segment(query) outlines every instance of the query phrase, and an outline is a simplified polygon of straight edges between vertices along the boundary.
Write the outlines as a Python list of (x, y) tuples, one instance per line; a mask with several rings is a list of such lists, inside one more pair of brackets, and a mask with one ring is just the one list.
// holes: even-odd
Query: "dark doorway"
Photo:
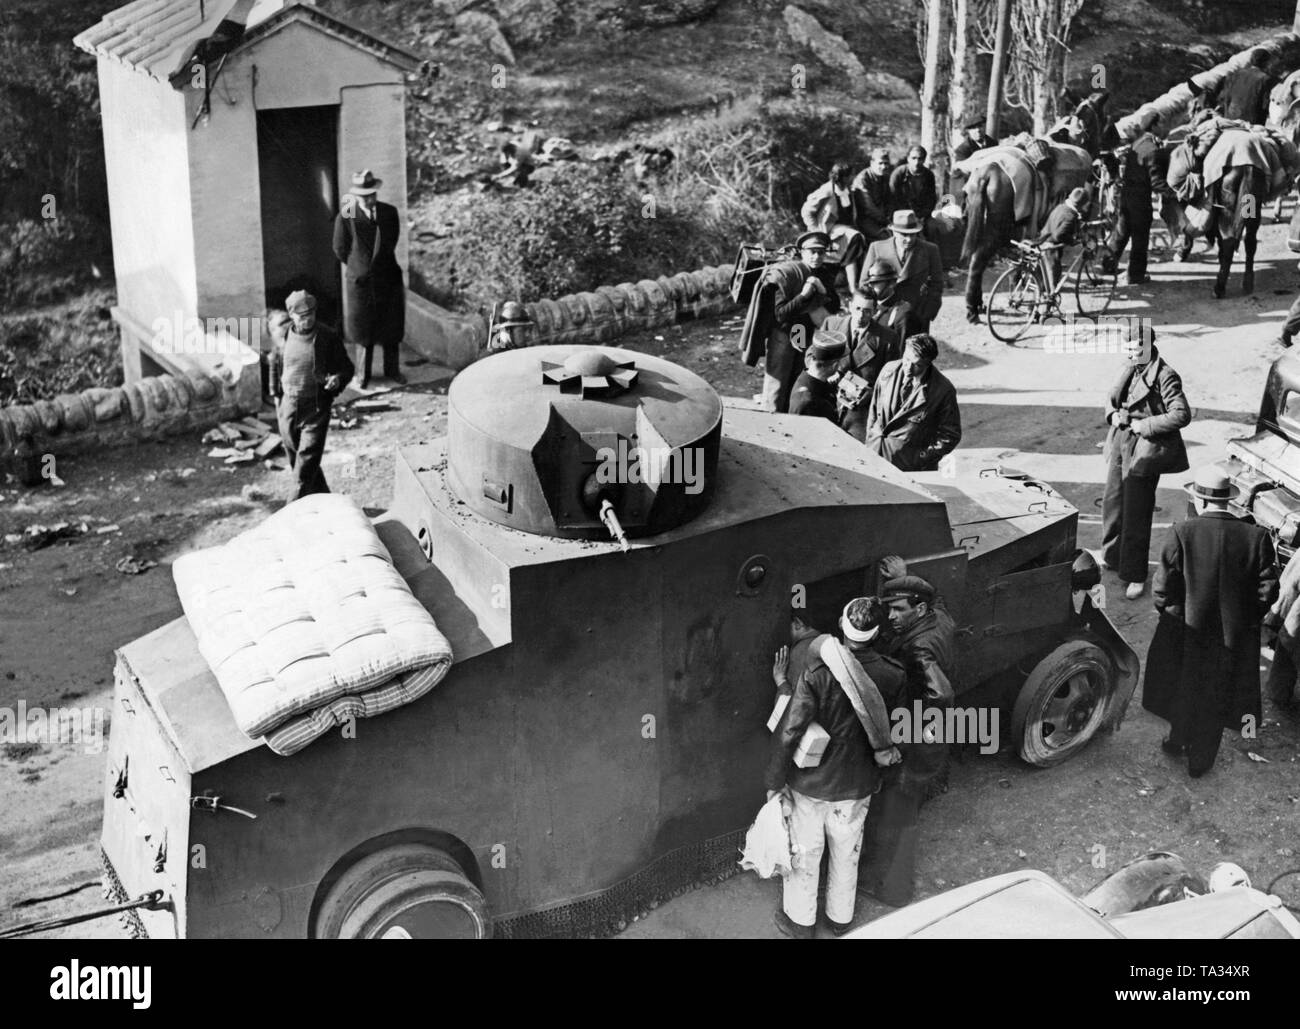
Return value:
[(333, 220), (338, 207), (337, 154), (338, 105), (261, 110), (257, 112), (258, 151), (265, 286), (268, 306), (282, 307), (289, 292), (304, 287), (318, 299), (318, 319), (337, 327), (340, 313), (340, 267), (332, 252)]

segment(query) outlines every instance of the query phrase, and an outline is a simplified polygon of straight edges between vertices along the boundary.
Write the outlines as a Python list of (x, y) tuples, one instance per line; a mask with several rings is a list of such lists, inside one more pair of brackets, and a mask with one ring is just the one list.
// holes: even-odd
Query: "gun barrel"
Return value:
[(615, 541), (617, 541), (624, 552), (629, 552), (629, 544), (625, 533), (611, 502), (606, 498), (602, 502), (599, 512), (599, 518), (606, 527)]

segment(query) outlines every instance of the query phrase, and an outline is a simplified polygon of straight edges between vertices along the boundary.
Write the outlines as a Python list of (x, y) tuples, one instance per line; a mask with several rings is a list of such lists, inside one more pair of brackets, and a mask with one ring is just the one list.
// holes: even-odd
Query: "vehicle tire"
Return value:
[(1102, 255), (1099, 251), (1084, 255), (1080, 267), (1075, 276), (1074, 291), (1075, 304), (1078, 315), (1086, 317), (1097, 317), (1103, 314), (1110, 305), (1116, 286), (1118, 270), (1106, 271), (1103, 266)]
[(1039, 309), (1041, 290), (1037, 277), (1027, 268), (1018, 263), (1008, 268), (995, 282), (986, 305), (986, 320), (992, 335), (1004, 343), (1013, 343), (1022, 337), (1032, 323)]
[(445, 853), (424, 844), (400, 844), (371, 854), (351, 866), (330, 888), (315, 917), (315, 938), (338, 939), (410, 938), (415, 939), (488, 938), (491, 934), (491, 921), (482, 893), (470, 882), (459, 865)]
[(1012, 714), (1012, 731), (1022, 760), (1037, 767), (1050, 767), (1069, 759), (1085, 746), (1102, 724), (1110, 695), (1114, 690), (1117, 678), (1113, 662), (1100, 645), (1085, 639), (1072, 639), (1061, 644), (1037, 663), (1017, 695)]

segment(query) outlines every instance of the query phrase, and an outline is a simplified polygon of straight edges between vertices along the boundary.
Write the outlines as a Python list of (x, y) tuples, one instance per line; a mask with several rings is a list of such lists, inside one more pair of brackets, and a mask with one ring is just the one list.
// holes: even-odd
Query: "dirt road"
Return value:
[[(1032, 771), (1008, 753), (966, 760), (955, 767), (949, 792), (927, 805), (922, 814), (919, 895), (1019, 867), (1041, 868), (1080, 892), (1125, 861), (1153, 849), (1173, 849), (1202, 871), (1227, 858), (1245, 866), (1259, 886), (1300, 862), (1300, 728), (1267, 707), (1259, 740), (1227, 740), (1213, 773), (1195, 782), (1158, 750), (1165, 726), (1134, 703), (1121, 732), (1098, 740), (1076, 759), (1054, 770)], [(88, 533), (33, 552), (11, 545), (0, 548), (0, 708), (77, 706), (110, 708), (113, 649), (179, 613), (168, 565), (178, 553), (224, 540), (259, 519), (274, 505), (240, 495), (246, 485), (280, 497), (288, 487), (285, 473), (227, 470), (189, 438), (59, 462), (67, 487), (0, 491), (0, 532), (86, 517)], [(1115, 355), (1046, 353), (1039, 338), (1008, 348), (964, 321), (957, 281), (933, 330), (945, 343), (939, 364), (959, 389), (965, 433), (958, 457), (966, 468), (1000, 463), (1019, 467), (1056, 485), (1080, 510), (1080, 544), (1100, 544), (1102, 402), (1120, 366)], [(1111, 312), (1153, 318), (1161, 352), (1182, 374), (1195, 417), (1185, 436), (1193, 465), (1216, 458), (1227, 438), (1249, 432), (1282, 317), (1297, 289), (1296, 259), (1285, 250), (1283, 226), (1266, 226), (1261, 233), (1256, 294), (1243, 298), (1235, 275), (1226, 301), (1211, 299), (1209, 259), (1181, 265), (1154, 260), (1151, 285), (1127, 289)], [(84, 739), (80, 745), (5, 745), (0, 758), (0, 925), (66, 914), (95, 905), (103, 759)], [(400, 411), (375, 416), (358, 429), (330, 434), (332, 482), (370, 508), (387, 506), (394, 446), (440, 434), (445, 424), (445, 376), (433, 370), (430, 383), (393, 395)], [(668, 903), (628, 929), (627, 936), (770, 936), (778, 886), (747, 874)], [(661, 353), (702, 373), (725, 394), (749, 396), (758, 390), (758, 375), (738, 363), (733, 327), (700, 323), (627, 339), (624, 346)], [(1109, 577), (1110, 617), (1142, 655), (1154, 622), (1149, 597), (1128, 603)], [(1167, 480), (1159, 493), (1155, 535), (1185, 514), (1178, 483)], [(160, 565), (137, 576), (122, 575), (113, 564), (126, 554), (155, 559)], [(66, 936), (116, 935), (116, 923), (106, 920), (59, 932)], [(23, 901), (67, 892), (68, 896), (18, 907)], [(858, 919), (880, 915), (880, 906), (864, 906)], [(1291, 903), (1300, 905), (1300, 883), (1292, 878)]]

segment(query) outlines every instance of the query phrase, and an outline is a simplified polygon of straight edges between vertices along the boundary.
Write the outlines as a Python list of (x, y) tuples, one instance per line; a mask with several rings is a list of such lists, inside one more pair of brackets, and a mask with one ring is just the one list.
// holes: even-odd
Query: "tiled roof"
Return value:
[(167, 81), (184, 67), (198, 44), (210, 38), (237, 6), (236, 19), (247, 25), (247, 32), (238, 46), (251, 45), (294, 20), (309, 22), (410, 72), (423, 63), (417, 55), (380, 39), (340, 17), (326, 13), (309, 4), (285, 3), (281, 0), (136, 0), (105, 15), (100, 22), (76, 36), (73, 43), (87, 52), (117, 60), (162, 81)]
[(118, 60), (165, 82), (181, 68), (197, 43), (210, 37), (238, 0), (135, 0), (125, 6), (110, 12), (98, 23), (75, 37), (74, 44), (88, 52)]

